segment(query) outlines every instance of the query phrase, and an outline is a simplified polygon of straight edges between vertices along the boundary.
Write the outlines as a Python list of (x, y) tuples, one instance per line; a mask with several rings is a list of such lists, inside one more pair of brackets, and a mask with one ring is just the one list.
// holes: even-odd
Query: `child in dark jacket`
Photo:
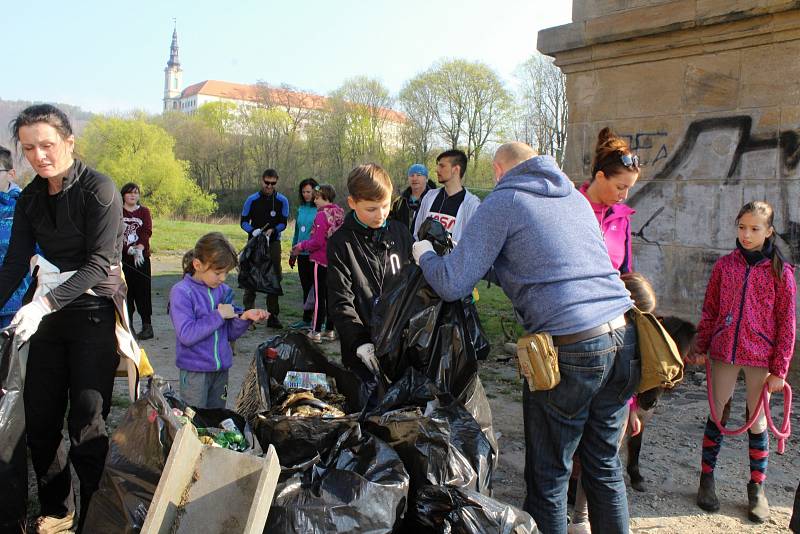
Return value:
[(227, 273), (237, 265), (237, 255), (232, 246), (221, 233), (212, 232), (200, 238), (193, 249), (185, 254), (183, 260), (184, 278), (170, 290), (169, 312), (176, 334), (176, 364), (180, 371), (180, 396), (190, 406), (205, 408), (225, 408), (227, 394), (228, 370), (232, 364), (232, 351), (229, 341), (233, 341), (242, 335), (253, 321), (261, 321), (267, 318), (267, 312), (261, 309), (252, 309), (242, 312), (232, 306), (233, 290), (224, 283)]
[[(341, 207), (333, 203), (336, 196), (335, 188), (330, 184), (317, 185), (314, 192), (314, 200), (317, 210), (310, 238), (300, 242), (293, 247), (292, 254), (296, 256), (305, 252), (310, 254), (310, 259), (313, 264), (313, 275), (315, 295), (314, 312), (311, 329), (307, 336), (314, 342), (321, 343), (323, 336), (327, 340), (332, 341), (336, 339), (333, 324), (326, 324), (327, 318), (327, 244), (329, 239), (343, 224), (344, 213)], [(321, 333), (326, 325), (328, 332)]]
[(327, 277), (329, 314), (340, 337), (343, 363), (368, 383), (372, 383), (380, 372), (370, 331), (370, 322), (375, 301), (381, 294), (383, 287), (410, 262), (412, 238), (407, 228), (400, 222), (387, 220), (390, 209), (393, 186), (390, 178), (384, 169), (374, 163), (355, 167), (348, 177), (348, 204), (351, 210), (345, 217), (342, 227), (330, 237), (327, 248), (328, 270)]
[[(723, 408), (733, 392), (740, 370), (744, 371), (747, 394), (746, 402), (750, 415), (756, 412), (765, 382), (770, 392), (782, 391), (795, 343), (795, 283), (792, 266), (786, 263), (775, 246), (775, 231), (773, 227), (773, 208), (765, 202), (755, 201), (744, 205), (737, 216), (738, 234), (736, 250), (718, 260), (713, 268), (706, 292), (693, 355), (689, 361), (703, 359), (707, 353), (711, 360), (711, 374), (708, 378), (713, 390), (713, 400), (717, 414), (723, 414)], [(769, 509), (764, 489), (769, 451), (765, 414), (761, 410), (749, 432), (750, 480), (748, 484), (749, 519), (759, 523), (768, 519)], [(710, 416), (706, 423), (702, 446), (702, 467), (697, 503), (700, 508), (712, 512), (719, 510), (719, 502), (715, 494), (714, 471), (723, 436)]]

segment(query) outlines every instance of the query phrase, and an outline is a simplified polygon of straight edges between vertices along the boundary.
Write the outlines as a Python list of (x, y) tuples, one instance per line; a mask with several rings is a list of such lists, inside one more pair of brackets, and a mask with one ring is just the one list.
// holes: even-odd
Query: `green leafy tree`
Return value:
[(213, 195), (205, 193), (188, 177), (188, 163), (175, 158), (174, 149), (175, 141), (163, 128), (145, 121), (144, 117), (140, 115), (129, 118), (96, 116), (90, 121), (78, 143), (78, 150), (86, 163), (112, 178), (119, 186), (132, 180), (142, 187), (142, 200), (155, 214), (160, 216), (181, 215), (199, 216), (211, 214), (216, 206)]

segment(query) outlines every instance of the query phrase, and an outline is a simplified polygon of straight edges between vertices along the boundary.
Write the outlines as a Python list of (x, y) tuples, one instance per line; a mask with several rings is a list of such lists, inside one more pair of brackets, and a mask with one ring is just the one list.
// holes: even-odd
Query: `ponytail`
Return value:
[(195, 269), (193, 263), (195, 257), (193, 249), (187, 251), (184, 255), (182, 259), (182, 265), (183, 273), (186, 274), (192, 275), (195, 273)]
[[(617, 135), (608, 127), (604, 127), (599, 133), (594, 155), (593, 160), (590, 182), (594, 180), (597, 173), (602, 170), (607, 177), (630, 169), (623, 164), (621, 158), (623, 156), (633, 155), (628, 143), (625, 139)], [(638, 159), (635, 167), (638, 172)]]
[(768, 239), (773, 249), (773, 256), (771, 260), (771, 265), (773, 273), (778, 280), (782, 281), (784, 273), (784, 266), (786, 262), (776, 244), (776, 235), (773, 230), (773, 235)]

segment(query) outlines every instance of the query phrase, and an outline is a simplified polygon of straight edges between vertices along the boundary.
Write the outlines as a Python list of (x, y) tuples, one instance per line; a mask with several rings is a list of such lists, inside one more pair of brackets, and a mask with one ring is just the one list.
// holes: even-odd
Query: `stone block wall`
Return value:
[(800, 2), (781, 0), (573, 0), (573, 23), (539, 32), (538, 49), (553, 58), (566, 75), (570, 112), (565, 170), (577, 184), (588, 178), (597, 134), (605, 125), (626, 136), (644, 164), (642, 177), (627, 202), (637, 210), (632, 226), (636, 234), (634, 252), (637, 269), (653, 281), (660, 300), (660, 312), (697, 320), (711, 267), (716, 259), (734, 248), (736, 235), (735, 216), (744, 202), (765, 198), (776, 210), (775, 226), (780, 236), (779, 245), (793, 262), (800, 264)]

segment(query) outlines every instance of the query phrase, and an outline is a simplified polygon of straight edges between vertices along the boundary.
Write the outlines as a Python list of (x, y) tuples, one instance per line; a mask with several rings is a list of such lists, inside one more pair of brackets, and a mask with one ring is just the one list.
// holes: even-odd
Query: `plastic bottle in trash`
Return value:
[(238, 451), (245, 450), (246, 444), (244, 437), (232, 419), (228, 418), (219, 423), (223, 430), (216, 436), (215, 441), (223, 447)]

